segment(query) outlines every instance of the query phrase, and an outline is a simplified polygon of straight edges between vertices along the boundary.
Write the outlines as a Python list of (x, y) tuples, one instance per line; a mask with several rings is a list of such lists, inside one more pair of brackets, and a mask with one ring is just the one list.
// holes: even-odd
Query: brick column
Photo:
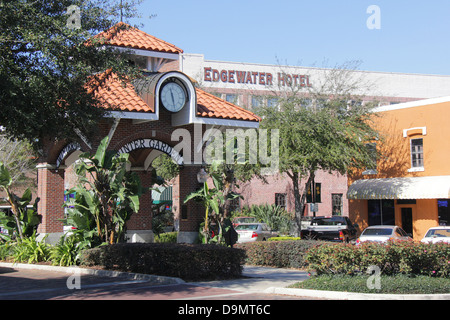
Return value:
[(64, 211), (63, 207), (64, 201), (64, 169), (54, 170), (55, 166), (46, 163), (37, 165), (38, 177), (38, 188), (37, 195), (40, 199), (38, 206), (38, 212), (42, 217), (42, 221), (38, 228), (38, 233), (42, 235), (50, 234), (46, 241), (51, 242), (59, 241), (58, 240), (63, 231), (63, 222), (61, 221), (64, 217)]
[[(127, 234), (130, 242), (153, 242), (152, 219), (152, 204), (151, 191), (148, 191), (140, 197), (140, 208), (137, 213), (133, 213), (130, 219), (127, 223)], [(142, 184), (145, 187), (151, 187), (152, 180), (151, 177), (151, 172), (140, 172), (138, 174)]]
[(174, 198), (174, 203), (177, 207), (176, 217), (179, 219), (179, 231), (178, 242), (193, 242), (197, 239), (200, 223), (204, 221), (205, 209), (202, 204), (192, 200), (184, 204), (184, 200), (187, 195), (199, 188), (199, 184), (197, 180), (197, 174), (200, 169), (200, 166), (187, 165), (180, 172), (177, 186), (174, 186), (174, 189), (179, 188), (173, 193), (177, 195)]

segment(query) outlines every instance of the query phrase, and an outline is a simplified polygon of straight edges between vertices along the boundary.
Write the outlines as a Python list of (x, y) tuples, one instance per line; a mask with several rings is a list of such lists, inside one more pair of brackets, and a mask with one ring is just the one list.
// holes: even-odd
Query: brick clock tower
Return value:
[[(206, 133), (211, 129), (220, 131), (229, 128), (258, 128), (260, 119), (251, 112), (220, 99), (198, 88), (186, 74), (178, 71), (178, 67), (183, 51), (175, 46), (152, 36), (134, 27), (121, 23), (96, 36), (110, 46), (129, 52), (132, 60), (145, 71), (146, 77), (125, 85), (111, 71), (105, 71), (99, 78), (92, 92), (110, 111), (98, 125), (98, 136), (87, 137), (79, 133), (70, 141), (57, 141), (50, 139), (44, 144), (43, 153), (38, 165), (38, 196), (41, 200), (37, 209), (43, 218), (38, 231), (42, 237), (48, 235), (47, 242), (56, 242), (63, 233), (65, 191), (75, 185), (72, 165), (83, 151), (94, 153), (103, 137), (109, 136), (109, 150), (130, 154), (131, 170), (138, 173), (144, 186), (149, 188), (151, 181), (151, 162), (162, 153), (169, 155), (180, 167), (180, 173), (174, 180), (172, 199), (172, 207), (179, 231), (178, 242), (192, 243), (196, 239), (200, 224), (203, 220), (205, 209), (199, 204), (193, 201), (183, 204), (187, 195), (198, 188), (197, 174), (204, 163), (202, 157)], [(127, 224), (128, 239), (132, 242), (153, 242), (152, 221), (152, 193), (148, 192), (141, 197), (140, 211), (132, 215)]]

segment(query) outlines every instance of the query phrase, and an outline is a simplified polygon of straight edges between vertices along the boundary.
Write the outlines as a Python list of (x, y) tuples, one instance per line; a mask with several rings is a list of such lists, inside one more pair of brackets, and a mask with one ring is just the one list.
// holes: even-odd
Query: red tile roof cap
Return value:
[(215, 96), (200, 89), (196, 88), (197, 96), (197, 116), (203, 117), (216, 118), (228, 119), (233, 120), (239, 120), (260, 122), (261, 118), (256, 115), (252, 112), (242, 108)]
[(102, 43), (114, 46), (124, 47), (138, 49), (169, 53), (181, 53), (184, 51), (174, 45), (148, 34), (123, 22), (120, 22), (109, 29), (100, 33), (93, 37)]

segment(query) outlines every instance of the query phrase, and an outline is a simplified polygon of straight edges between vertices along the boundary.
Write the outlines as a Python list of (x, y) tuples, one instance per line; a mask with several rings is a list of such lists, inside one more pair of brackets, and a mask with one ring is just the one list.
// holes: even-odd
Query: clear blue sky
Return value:
[[(332, 66), (351, 60), (362, 60), (360, 70), (450, 75), (450, 0), (444, 0), (309, 0), (160, 0), (144, 0), (140, 7), (142, 18), (137, 21), (131, 19), (130, 24), (143, 23), (142, 30), (177, 46), (189, 53), (200, 53), (205, 55), (205, 59), (253, 63), (313, 66), (322, 67), (324, 59), (328, 61), (327, 65)], [(366, 12), (370, 5), (377, 5), (380, 10), (380, 29), (369, 29), (365, 23), (374, 14)], [(157, 16), (149, 19), (152, 14)]]

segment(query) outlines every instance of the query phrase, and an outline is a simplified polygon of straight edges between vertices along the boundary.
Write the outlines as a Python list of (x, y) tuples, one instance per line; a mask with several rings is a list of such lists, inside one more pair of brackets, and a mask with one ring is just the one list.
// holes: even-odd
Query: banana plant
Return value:
[[(108, 144), (108, 136), (101, 141), (101, 142), (94, 156), (87, 153), (80, 155), (81, 160), (76, 167), (75, 171), (79, 179), (77, 186), (68, 192), (77, 194), (75, 198), (66, 205), (72, 207), (69, 211), (72, 221), (77, 221), (85, 227), (95, 228), (100, 239), (104, 242), (111, 244), (117, 242), (122, 241), (125, 233), (125, 226), (132, 214), (138, 212), (140, 203), (138, 198), (149, 189), (143, 187), (136, 173), (127, 171), (126, 166), (128, 162), (129, 154), (117, 154), (115, 151), (107, 150)], [(94, 222), (95, 227), (91, 224)]]
[(21, 198), (12, 192), (11, 188), (12, 182), (13, 182), (8, 170), (2, 162), (0, 162), (0, 188), (4, 190), (10, 204), (13, 215), (12, 217), (4, 213), (0, 213), (0, 225), (8, 231), (8, 236), (0, 235), (5, 240), (9, 240), (18, 234), (20, 239), (31, 236), (35, 232), (37, 227), (40, 223), (42, 218), (37, 212), (37, 205), (39, 198), (36, 199), (32, 208), (27, 208), (32, 200), (32, 191), (28, 188), (26, 189)]
[[(224, 183), (220, 173), (218, 173), (218, 167), (220, 162), (213, 161), (210, 167), (210, 172), (209, 174), (213, 182), (214, 188), (209, 188), (207, 182), (204, 182), (202, 187), (198, 190), (191, 193), (185, 198), (184, 203), (185, 203), (193, 199), (202, 202), (205, 208), (205, 218), (203, 231), (202, 233), (204, 237), (204, 243), (213, 242), (221, 244), (223, 239), (224, 228), (225, 224), (224, 207), (226, 200), (236, 198), (242, 196), (229, 191), (224, 195)], [(212, 240), (210, 236), (210, 220), (212, 220), (216, 223), (219, 232)]]

